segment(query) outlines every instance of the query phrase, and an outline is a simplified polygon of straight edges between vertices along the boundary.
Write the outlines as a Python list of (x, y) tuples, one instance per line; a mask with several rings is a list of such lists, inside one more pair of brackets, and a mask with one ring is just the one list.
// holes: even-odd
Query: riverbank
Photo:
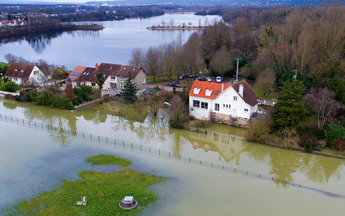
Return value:
[[(150, 189), (151, 186), (165, 181), (162, 177), (155, 176), (148, 174), (137, 172), (129, 168), (124, 168), (114, 172), (104, 173), (86, 170), (78, 173), (80, 180), (74, 181), (63, 180), (62, 186), (49, 192), (45, 192), (34, 198), (28, 201), (23, 201), (13, 207), (8, 215), (48, 215), (77, 215), (81, 214), (94, 215), (131, 215), (140, 213), (144, 207), (154, 202), (158, 199), (158, 194), (154, 192)], [(113, 155), (98, 155), (87, 158), (85, 162), (95, 165), (117, 165), (126, 167), (132, 164), (130, 161)], [(120, 208), (118, 204), (124, 197), (129, 195), (134, 196), (141, 208), (136, 208), (129, 211)], [(81, 195), (86, 197), (87, 205), (83, 206), (78, 206), (74, 205), (80, 200)]]
[(153, 27), (148, 27), (145, 29), (152, 30), (204, 30), (207, 28), (205, 27), (186, 26), (182, 27), (184, 26), (151, 26)]
[(105, 28), (103, 26), (94, 24), (90, 25), (81, 25), (63, 24), (60, 24), (56, 25), (50, 25), (31, 27), (22, 27), (0, 30), (0, 39), (1, 39), (9, 37), (22, 35), (36, 34), (54, 32), (70, 31), (79, 30), (84, 30), (97, 31), (102, 30)]

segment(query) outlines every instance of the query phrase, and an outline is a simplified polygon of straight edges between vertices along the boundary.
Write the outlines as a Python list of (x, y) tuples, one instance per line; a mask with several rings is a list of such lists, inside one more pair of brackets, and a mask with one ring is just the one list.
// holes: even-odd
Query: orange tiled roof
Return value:
[[(222, 93), (222, 84), (220, 83), (209, 82), (201, 81), (194, 81), (193, 85), (189, 93), (189, 96), (193, 96), (207, 98), (214, 99), (219, 95)], [(211, 90), (212, 90), (212, 92), (210, 96), (206, 96), (205, 93), (206, 89)], [(201, 89), (199, 93), (200, 94), (194, 94), (194, 88), (196, 87), (198, 89), (202, 88)], [(227, 84), (224, 84), (223, 91), (229, 87), (231, 86)], [(218, 92), (217, 93), (217, 94), (214, 93)]]

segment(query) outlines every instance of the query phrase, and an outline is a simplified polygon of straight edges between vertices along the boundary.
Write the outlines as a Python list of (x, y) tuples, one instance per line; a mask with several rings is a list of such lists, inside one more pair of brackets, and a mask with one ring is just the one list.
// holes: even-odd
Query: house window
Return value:
[(233, 99), (235, 101), (237, 101), (237, 96), (234, 96)]
[(111, 76), (111, 80), (115, 80), (115, 77), (113, 76)]
[(93, 86), (95, 86), (95, 83), (93, 82), (90, 84)]
[(193, 107), (198, 107), (199, 109), (200, 105), (200, 101), (196, 100), (193, 100)]
[(201, 102), (201, 108), (206, 109), (208, 109), (208, 103), (204, 102)]
[(145, 84), (145, 79), (146, 78), (142, 79), (142, 83)]
[(227, 101), (229, 100), (229, 95), (224, 95), (224, 100)]
[(123, 76), (120, 76), (120, 82), (123, 82)]
[(225, 104), (223, 104), (223, 108), (225, 108)]
[(217, 102), (215, 105), (215, 111), (219, 111), (219, 104)]
[(226, 104), (226, 108), (228, 108), (228, 104)]
[(123, 89), (123, 84), (120, 84), (120, 88)]
[(244, 111), (244, 112), (248, 112), (249, 110), (245, 108)]
[(228, 106), (229, 110), (231, 107), (231, 105), (229, 103)]

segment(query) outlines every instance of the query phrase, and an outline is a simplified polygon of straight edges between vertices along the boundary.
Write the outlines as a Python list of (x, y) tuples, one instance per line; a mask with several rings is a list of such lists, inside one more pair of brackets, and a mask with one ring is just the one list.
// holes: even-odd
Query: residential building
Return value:
[(243, 80), (231, 86), (227, 84), (195, 81), (189, 93), (189, 99), (190, 115), (198, 119), (202, 119), (211, 120), (218, 123), (225, 123), (225, 124), (241, 126), (246, 125), (248, 120), (258, 111), (258, 101), (259, 97), (246, 81)]
[[(80, 86), (82, 84), (88, 85), (93, 87), (97, 87), (96, 80), (96, 73), (103, 73), (105, 81), (103, 85), (103, 90), (120, 90), (123, 88), (124, 84), (128, 77), (130, 71), (133, 79), (133, 80), (137, 85), (139, 91), (146, 89), (146, 74), (147, 74), (146, 70), (141, 67), (133, 66), (121, 65), (117, 64), (101, 63), (100, 65), (96, 64), (94, 68), (86, 67), (81, 67), (79, 66), (75, 68), (75, 72), (81, 73), (75, 80), (76, 86)], [(70, 78), (76, 78), (71, 76), (70, 76)], [(73, 73), (76, 75), (78, 73)]]
[(80, 87), (80, 85), (78, 85), (76, 81), (81, 74), (85, 71), (86, 67), (77, 66), (72, 72), (69, 76), (68, 79), (70, 79), (72, 84), (72, 86), (73, 88)]
[(28, 82), (35, 83), (41, 83), (51, 78), (51, 74), (47, 66), (36, 66), (32, 64), (22, 63), (12, 62), (6, 72), (4, 76), (8, 78), (12, 81), (18, 85), (25, 84), (30, 83)]

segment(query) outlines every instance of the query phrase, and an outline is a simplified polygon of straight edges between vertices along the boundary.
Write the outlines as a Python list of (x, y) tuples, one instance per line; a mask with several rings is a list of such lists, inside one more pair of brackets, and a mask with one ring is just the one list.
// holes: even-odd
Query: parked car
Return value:
[(200, 77), (199, 76), (198, 81), (206, 81), (208, 80), (204, 77)]
[(206, 78), (208, 82), (212, 82), (211, 78), (209, 77)]
[(184, 74), (180, 76), (179, 79), (180, 80), (182, 80), (188, 77)]
[(188, 77), (191, 78), (197, 78), (199, 76), (196, 74), (192, 74)]
[(219, 76), (217, 76), (216, 81), (217, 83), (221, 83), (222, 82), (222, 78)]
[(180, 87), (180, 85), (179, 84), (175, 82), (171, 82), (170, 85), (172, 87)]

